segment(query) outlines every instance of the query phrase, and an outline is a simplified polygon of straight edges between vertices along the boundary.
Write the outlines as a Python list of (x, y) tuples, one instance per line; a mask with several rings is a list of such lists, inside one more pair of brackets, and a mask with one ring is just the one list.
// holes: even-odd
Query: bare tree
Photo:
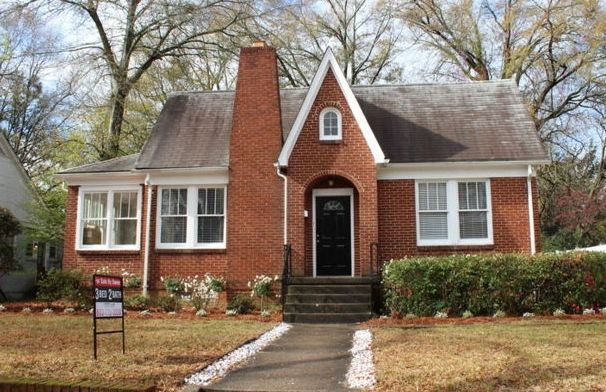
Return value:
[(395, 15), (394, 1), (388, 0), (325, 0), (323, 1), (311, 1), (273, 5), (276, 12), (266, 19), (259, 21), (257, 27), (258, 35), (269, 38), (273, 45), (278, 48), (278, 57), (281, 73), (289, 85), (296, 86), (309, 85), (314, 72), (327, 47), (332, 47), (341, 66), (346, 72), (348, 80), (352, 84), (399, 80), (401, 68), (397, 61), (400, 50), (401, 27)]
[(100, 66), (103, 77), (108, 77), (111, 86), (108, 99), (110, 111), (110, 117), (108, 123), (108, 138), (101, 150), (101, 158), (105, 159), (117, 156), (121, 153), (120, 145), (127, 99), (136, 84), (153, 64), (163, 59), (197, 53), (208, 46), (217, 45), (217, 36), (233, 34), (232, 29), (242, 20), (251, 14), (253, 0), (126, 0), (122, 1), (106, 0), (55, 0), (47, 3), (34, 3), (52, 12), (64, 12), (68, 15), (80, 17), (84, 26), (92, 26), (95, 38), (92, 42), (81, 42), (68, 50), (86, 54), (91, 64)]
[(71, 82), (56, 81), (53, 88), (45, 88), (41, 80), (45, 70), (52, 66), (55, 59), (51, 55), (39, 53), (51, 50), (55, 37), (48, 31), (35, 13), (26, 11), (16, 14), (2, 14), (0, 18), (6, 40), (6, 56), (0, 62), (1, 75), (0, 80), (0, 131), (5, 134), (13, 150), (29, 175), (36, 180), (54, 165), (52, 158), (53, 148), (60, 143), (62, 126), (68, 118), (69, 99), (72, 91)]
[(606, 35), (606, 15), (603, 5), (597, 1), (569, 0), (551, 0), (539, 2), (527, 0), (485, 1), (461, 0), (450, 1), (436, 0), (405, 0), (401, 16), (416, 33), (418, 41), (439, 56), (436, 72), (459, 78), (475, 80), (486, 80), (494, 78), (513, 78), (523, 90), (528, 101), (531, 115), (544, 140), (551, 140), (551, 129), (545, 126), (548, 122), (582, 107), (596, 97), (604, 93), (605, 74), (604, 70)]

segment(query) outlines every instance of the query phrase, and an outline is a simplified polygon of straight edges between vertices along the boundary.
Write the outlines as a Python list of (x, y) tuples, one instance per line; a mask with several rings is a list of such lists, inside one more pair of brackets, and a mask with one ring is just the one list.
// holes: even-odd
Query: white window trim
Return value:
[[(82, 251), (132, 250), (140, 250), (142, 202), (142, 190), (141, 186), (83, 186), (79, 188), (78, 197), (76, 233), (76, 251)], [(107, 227), (106, 244), (100, 245), (84, 245), (82, 242), (82, 224), (83, 194), (93, 192), (108, 192), (107, 207)], [(117, 192), (137, 192), (137, 211), (136, 218), (137, 222), (136, 237), (136, 243), (133, 245), (118, 245), (112, 244), (113, 221), (113, 195)]]
[[(415, 181), (415, 206), (417, 246), (471, 246), (494, 245), (493, 234), (491, 191), (491, 186), (490, 179), (483, 178), (461, 179), (435, 179), (419, 180)], [(459, 219), (458, 182), (482, 182), (486, 183), (487, 215), (487, 238), (483, 239), (460, 239)], [(447, 191), (447, 211), (448, 239), (430, 240), (424, 240), (420, 238), (420, 222), (419, 199), (419, 183), (435, 183), (437, 182), (445, 182)]]
[[(160, 186), (157, 188), (156, 207), (156, 249), (226, 249), (227, 224), (227, 186), (224, 184), (206, 184), (202, 185), (170, 185)], [(223, 241), (214, 243), (197, 243), (198, 215), (198, 189), (202, 188), (220, 188), (224, 189), (224, 212)], [(161, 195), (163, 189), (183, 189), (187, 189), (186, 224), (186, 243), (161, 243)]]
[[(319, 136), (320, 140), (327, 141), (331, 141), (342, 140), (342, 116), (340, 110), (334, 107), (328, 107), (323, 109), (320, 113), (319, 118)], [(330, 112), (334, 112), (337, 116), (337, 135), (324, 135), (324, 116)]]

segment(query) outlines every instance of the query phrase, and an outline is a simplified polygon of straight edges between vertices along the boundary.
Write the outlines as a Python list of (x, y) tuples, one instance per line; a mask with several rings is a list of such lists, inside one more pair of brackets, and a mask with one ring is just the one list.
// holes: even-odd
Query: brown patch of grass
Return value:
[[(0, 316), (0, 377), (22, 377), (71, 381), (119, 382), (129, 385), (141, 385), (155, 382), (162, 390), (175, 390), (184, 377), (205, 366), (213, 360), (270, 329), (275, 324), (253, 321), (225, 320), (142, 319), (126, 318), (126, 355), (122, 355), (120, 334), (99, 335), (98, 361), (92, 359), (92, 317), (30, 314), (26, 315), (5, 313)], [(116, 328), (115, 320), (105, 320), (100, 323), (99, 330)]]
[(379, 391), (507, 391), (520, 390), (543, 391), (567, 390), (584, 391), (603, 391), (606, 386), (606, 321), (597, 319), (583, 322), (542, 320), (456, 325), (386, 325), (372, 327), (375, 337), (373, 344)]

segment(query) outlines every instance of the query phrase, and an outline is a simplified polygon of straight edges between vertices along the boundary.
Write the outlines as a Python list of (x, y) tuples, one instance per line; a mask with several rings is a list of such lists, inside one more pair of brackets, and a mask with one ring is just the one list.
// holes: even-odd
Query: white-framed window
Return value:
[(156, 247), (160, 249), (181, 249), (198, 248), (221, 249), (225, 248), (226, 228), (226, 185), (212, 185), (210, 186), (168, 186), (159, 188), (158, 199), (158, 210)]
[(100, 187), (92, 188), (81, 188), (79, 194), (78, 217), (78, 237), (77, 248), (81, 250), (104, 250), (111, 249), (134, 250), (139, 250), (141, 206), (141, 187), (134, 187), (110, 189)]
[(320, 140), (342, 140), (342, 118), (341, 113), (338, 109), (331, 107), (322, 110), (319, 117), (319, 130)]
[(474, 180), (420, 180), (416, 182), (416, 198), (417, 244), (421, 246), (444, 245), (489, 245), (493, 243), (490, 184), (488, 179)]

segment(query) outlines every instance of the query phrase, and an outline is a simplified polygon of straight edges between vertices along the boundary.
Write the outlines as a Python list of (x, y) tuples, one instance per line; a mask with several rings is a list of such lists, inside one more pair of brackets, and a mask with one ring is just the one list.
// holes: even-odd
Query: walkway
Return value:
[(352, 346), (352, 336), (355, 329), (354, 325), (338, 324), (294, 324), (290, 330), (284, 335), (258, 354), (248, 363), (241, 368), (231, 372), (225, 378), (210, 386), (202, 389), (206, 391), (348, 391), (345, 376), (351, 361), (351, 356), (349, 352)]

